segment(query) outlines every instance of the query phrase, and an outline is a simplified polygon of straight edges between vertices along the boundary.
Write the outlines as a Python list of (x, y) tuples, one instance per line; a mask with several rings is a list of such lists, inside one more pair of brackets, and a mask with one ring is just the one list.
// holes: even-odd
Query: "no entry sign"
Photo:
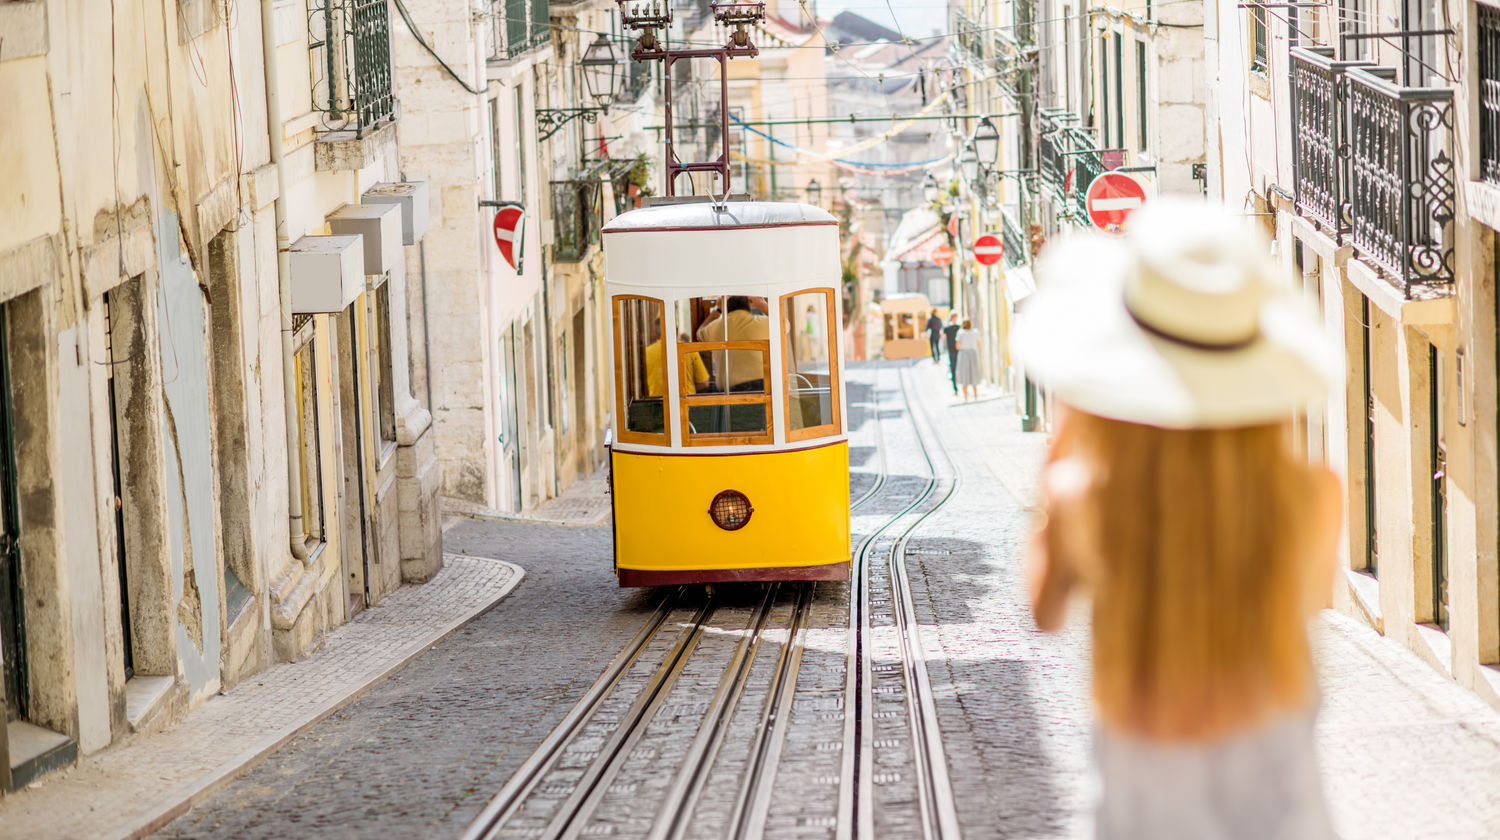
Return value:
[(497, 211), (493, 222), (494, 236), (498, 249), (509, 264), (519, 272), (519, 257), (520, 249), (517, 243), (522, 239), (524, 212), (523, 206), (518, 204), (508, 204)]
[(1145, 204), (1145, 191), (1137, 181), (1127, 175), (1115, 172), (1106, 172), (1096, 177), (1089, 186), (1086, 195), (1086, 200), (1089, 216), (1094, 225), (1107, 232), (1118, 232), (1128, 215)]
[(1004, 247), (1001, 238), (994, 233), (986, 233), (977, 239), (973, 247), (976, 261), (985, 266), (990, 266), (999, 262), (1003, 255)]
[(931, 260), (940, 267), (944, 267), (952, 263), (954, 256), (953, 249), (945, 243), (942, 243), (933, 248), (930, 255)]

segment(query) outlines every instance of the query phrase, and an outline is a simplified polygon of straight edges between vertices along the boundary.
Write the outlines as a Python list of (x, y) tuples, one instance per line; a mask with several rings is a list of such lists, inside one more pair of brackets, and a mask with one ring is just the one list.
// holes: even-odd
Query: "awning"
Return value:
[(1029, 263), (1007, 270), (1004, 275), (1005, 289), (1012, 308), (1017, 309), (1024, 300), (1036, 291), (1036, 285)]

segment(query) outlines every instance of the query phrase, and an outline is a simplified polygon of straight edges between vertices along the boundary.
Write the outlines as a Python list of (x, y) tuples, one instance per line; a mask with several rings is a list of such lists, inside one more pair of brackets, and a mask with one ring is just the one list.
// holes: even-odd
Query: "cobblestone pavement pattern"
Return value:
[(322, 648), (300, 663), (275, 666), (211, 701), (163, 733), (148, 733), (92, 757), (16, 795), (0, 800), (0, 838), (73, 838), (125, 835), (150, 829), (257, 758), (266, 755), (303, 728), (341, 706), (367, 686), (421, 654), (426, 647), (502, 597), (520, 582), (522, 570), (513, 564), (477, 557), (447, 556), (444, 569), (424, 588), (403, 588), (327, 636)]
[[(641, 623), (653, 604), (648, 593), (617, 590), (610, 573), (609, 530), (477, 519), (462, 519), (448, 530), (446, 549), (513, 560), (528, 569), (527, 579), (502, 607), (482, 616), (354, 704), (297, 739), (261, 766), (166, 829), (164, 837), (455, 836), (569, 709)], [(950, 400), (940, 366), (913, 365), (908, 378), (963, 476), (955, 501), (926, 522), (908, 547), (908, 562), (962, 827), (969, 837), (1075, 837), (1087, 832), (1089, 717), (1084, 614), (1061, 636), (1045, 636), (1032, 629), (1018, 562), (1043, 439), (1022, 433), (1008, 400), (994, 397), (963, 405)], [(1393, 643), (1343, 616), (1325, 612), (1315, 632), (1325, 701), (1319, 731), (1326, 785), (1337, 825), (1346, 837), (1490, 837), (1500, 821), (1500, 715)], [(810, 634), (785, 759), (793, 759), (775, 783), (767, 837), (826, 835), (827, 821), (785, 810), (838, 783), (819, 748), (838, 740), (840, 708), (836, 691), (845, 648), (837, 615), (822, 615), (813, 623), (828, 630)], [(922, 482), (923, 473), (909, 439), (889, 441), (888, 465), (893, 486)], [(854, 495), (868, 488), (878, 461), (865, 437), (851, 446)], [(846, 587), (820, 587), (816, 610), (846, 609)], [(645, 822), (635, 817), (614, 823), (616, 836), (631, 836)], [(856, 517), (856, 532), (883, 514), (873, 504)], [(687, 836), (717, 836), (706, 813)], [(699, 806), (718, 800), (720, 764)], [(855, 367), (850, 379), (871, 383), (870, 370)], [(697, 708), (682, 707), (682, 720), (694, 720)], [(887, 369), (880, 388), (898, 387)]]

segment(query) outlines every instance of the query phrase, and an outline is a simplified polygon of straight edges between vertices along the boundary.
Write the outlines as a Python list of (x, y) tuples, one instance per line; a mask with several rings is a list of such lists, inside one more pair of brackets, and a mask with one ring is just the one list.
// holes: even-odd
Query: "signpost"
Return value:
[(1146, 198), (1144, 188), (1133, 177), (1117, 172), (1105, 172), (1095, 178), (1088, 188), (1086, 195), (1086, 203), (1089, 217), (1095, 226), (1106, 232), (1117, 233), (1130, 213), (1144, 205)]
[(944, 242), (933, 248), (930, 254), (931, 259), (938, 267), (945, 267), (952, 263), (954, 258), (954, 253), (952, 248)]
[(997, 264), (1003, 257), (1004, 248), (1002, 239), (996, 233), (986, 233), (976, 240), (973, 247), (975, 258), (981, 265), (990, 266)]

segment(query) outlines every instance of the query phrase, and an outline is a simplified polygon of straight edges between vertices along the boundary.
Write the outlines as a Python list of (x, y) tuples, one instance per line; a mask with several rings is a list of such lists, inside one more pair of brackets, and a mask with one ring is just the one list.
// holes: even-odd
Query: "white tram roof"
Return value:
[(838, 221), (821, 208), (799, 203), (734, 200), (722, 204), (706, 201), (659, 204), (623, 213), (602, 227), (606, 282), (614, 292), (668, 298), (699, 294), (778, 294), (813, 287), (838, 287), (840, 276)]

